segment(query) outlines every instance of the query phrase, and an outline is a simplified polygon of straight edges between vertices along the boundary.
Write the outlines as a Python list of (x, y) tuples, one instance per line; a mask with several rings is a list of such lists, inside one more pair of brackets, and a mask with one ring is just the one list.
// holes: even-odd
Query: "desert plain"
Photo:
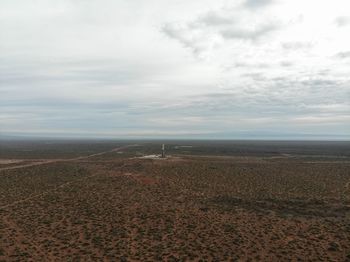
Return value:
[[(264, 141), (37, 141), (0, 141), (0, 261), (350, 261), (350, 142)], [(166, 143), (166, 158), (160, 158), (161, 143)]]

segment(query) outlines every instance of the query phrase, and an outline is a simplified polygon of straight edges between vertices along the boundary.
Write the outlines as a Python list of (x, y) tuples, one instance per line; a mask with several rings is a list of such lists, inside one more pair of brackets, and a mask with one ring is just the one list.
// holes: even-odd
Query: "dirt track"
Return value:
[(31, 163), (27, 164), (14, 166), (8, 167), (0, 168), (0, 172), (3, 171), (29, 167), (42, 165), (60, 162), (70, 162), (74, 161), (87, 159), (93, 157), (99, 156), (107, 153), (116, 152), (123, 149), (134, 146), (137, 146), (135, 145), (126, 145), (128, 146), (118, 147), (111, 150), (105, 151), (98, 153), (93, 154), (85, 156), (81, 156), (69, 159), (59, 159), (47, 160), (39, 159), (38, 162)]

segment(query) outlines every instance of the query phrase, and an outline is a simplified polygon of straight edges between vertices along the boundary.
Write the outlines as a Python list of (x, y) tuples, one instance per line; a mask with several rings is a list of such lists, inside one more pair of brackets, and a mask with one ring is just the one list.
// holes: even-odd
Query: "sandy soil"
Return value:
[(0, 159), (0, 165), (4, 165), (9, 164), (19, 163), (23, 161), (24, 160), (12, 159), (14, 160), (10, 159)]

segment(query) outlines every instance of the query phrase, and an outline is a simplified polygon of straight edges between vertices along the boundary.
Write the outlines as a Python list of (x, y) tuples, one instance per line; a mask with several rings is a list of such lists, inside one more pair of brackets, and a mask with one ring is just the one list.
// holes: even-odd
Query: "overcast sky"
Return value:
[(0, 135), (16, 135), (21, 134), (41, 136), (139, 138), (226, 138), (299, 139), (350, 139), (350, 2), (346, 0), (248, 0), (240, 1), (196, 0), (0, 0)]

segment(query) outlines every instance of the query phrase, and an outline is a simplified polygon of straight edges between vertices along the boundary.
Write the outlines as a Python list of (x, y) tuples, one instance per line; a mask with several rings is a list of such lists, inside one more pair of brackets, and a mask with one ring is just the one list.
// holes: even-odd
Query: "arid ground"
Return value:
[(160, 153), (161, 141), (121, 141), (1, 141), (0, 146), (0, 261), (350, 261), (350, 142), (294, 142), (242, 141), (238, 142), (166, 141), (167, 158), (163, 159), (146, 156)]

